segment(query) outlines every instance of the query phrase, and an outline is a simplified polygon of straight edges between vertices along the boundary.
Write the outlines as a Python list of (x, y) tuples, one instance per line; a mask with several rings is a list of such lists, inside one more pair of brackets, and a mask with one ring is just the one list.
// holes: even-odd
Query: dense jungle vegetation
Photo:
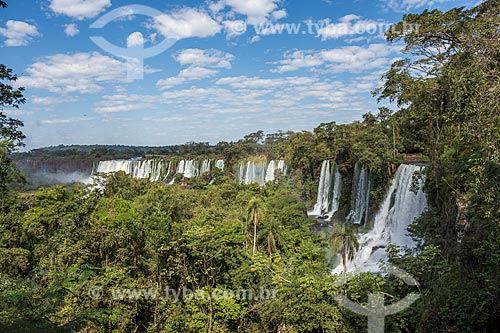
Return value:
[[(250, 156), (284, 157), (293, 173), (263, 187), (236, 183), (229, 166), (224, 173), (211, 174), (217, 180), (211, 185), (209, 177), (189, 180), (169, 186), (131, 178), (121, 172), (104, 177), (100, 189), (79, 184), (69, 187), (59, 185), (25, 194), (11, 189), (14, 183), (22, 181), (11, 156), (23, 143), (22, 123), (5, 115), (1, 110), (24, 104), (23, 90), (11, 86), (17, 77), (5, 65), (0, 66), (0, 269), (0, 332), (366, 332), (367, 319), (340, 306), (331, 295), (341, 293), (364, 305), (368, 294), (379, 291), (387, 294), (386, 302), (398, 301), (416, 288), (408, 287), (399, 279), (365, 273), (356, 276), (342, 287), (335, 283), (339, 277), (330, 274), (329, 247), (338, 241), (312, 232), (306, 209), (314, 199), (319, 167), (323, 159), (334, 158), (346, 180), (347, 192), (354, 163), (360, 161), (373, 172), (376, 184), (373, 189), (374, 207), (381, 199), (396, 165), (402, 162), (402, 153), (419, 153), (428, 164), (425, 187), (430, 207), (411, 227), (414, 237), (422, 241), (417, 249), (402, 252), (395, 248), (389, 250), (391, 261), (418, 279), (420, 298), (409, 309), (386, 318), (386, 332), (498, 332), (500, 309), (500, 2), (487, 0), (470, 9), (458, 8), (443, 13), (437, 10), (405, 15), (386, 35), (388, 42), (403, 43), (408, 58), (395, 62), (385, 74), (382, 87), (375, 92), (376, 98), (392, 102), (393, 111), (384, 107), (350, 124), (323, 123), (311, 132), (252, 133), (237, 142), (224, 142), (212, 147), (205, 144), (189, 144), (198, 148), (174, 153), (222, 157), (231, 166)], [(134, 289), (162, 291), (166, 289), (204, 291), (252, 290), (258, 296), (263, 289), (276, 291), (276, 297), (254, 297), (250, 299), (189, 297), (178, 299), (111, 297), (110, 289)], [(404, 32), (403, 23), (418, 24), (419, 29)]]

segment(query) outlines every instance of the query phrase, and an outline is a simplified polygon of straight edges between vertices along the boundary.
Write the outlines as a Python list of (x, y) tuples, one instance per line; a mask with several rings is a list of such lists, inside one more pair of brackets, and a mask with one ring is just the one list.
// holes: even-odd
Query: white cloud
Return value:
[(199, 80), (215, 76), (219, 73), (219, 68), (230, 69), (231, 67), (231, 63), (234, 59), (234, 55), (214, 49), (208, 49), (204, 50), (200, 49), (186, 49), (174, 56), (175, 60), (184, 66), (189, 66), (188, 68), (181, 70), (177, 76), (167, 78), (158, 81), (156, 86), (160, 89), (166, 89), (191, 81)]
[(4, 42), (5, 46), (13, 47), (16, 46), (23, 46), (28, 45), (32, 38), (40, 35), (36, 27), (35, 26), (22, 21), (8, 20), (5, 28), (0, 27), (0, 36), (7, 38)]
[(95, 118), (81, 117), (73, 117), (75, 118), (57, 119), (52, 119), (40, 120), (40, 123), (43, 124), (65, 124), (84, 121), (89, 121), (94, 119)]
[(356, 72), (378, 68), (390, 65), (400, 49), (400, 47), (398, 46), (383, 44), (371, 44), (367, 47), (355, 46), (349, 46), (337, 49), (326, 50), (321, 52), (321, 56), (328, 64), (329, 69), (333, 72)]
[(117, 60), (103, 55), (97, 52), (91, 53), (59, 54), (49, 56), (42, 59), (29, 66), (26, 71), (30, 75), (20, 77), (16, 83), (19, 86), (43, 89), (58, 93), (71, 93), (75, 92), (84, 93), (94, 93), (102, 89), (100, 83), (109, 82), (126, 82), (126, 64)]
[(338, 23), (332, 23), (328, 20), (320, 21), (320, 27), (317, 32), (318, 35), (322, 40), (335, 39), (341, 38), (346, 36), (361, 35), (365, 35), (367, 34), (379, 36), (383, 34), (391, 25), (387, 22), (371, 20), (366, 20), (359, 16), (352, 14), (350, 14), (339, 19)]
[(148, 95), (130, 94), (123, 91), (113, 95), (109, 95), (103, 96), (102, 100), (93, 108), (93, 112), (101, 114), (106, 114), (136, 110), (146, 110), (154, 108), (154, 105), (158, 104), (158, 96)]
[(409, 11), (416, 8), (421, 8), (426, 7), (426, 8), (435, 6), (437, 4), (449, 1), (451, 0), (381, 0), (382, 6), (386, 8), (391, 9), (398, 12)]
[(268, 128), (298, 130), (313, 128), (318, 123), (332, 118), (339, 122), (349, 121), (359, 118), (362, 114), (376, 109), (376, 102), (369, 94), (379, 79), (380, 72), (370, 72), (369, 75), (359, 75), (352, 79), (339, 81), (308, 76), (294, 76), (273, 78), (240, 76), (232, 77), (223, 77), (217, 80), (215, 85), (206, 88), (196, 87), (181, 89), (170, 89), (159, 95), (131, 95), (123, 93), (105, 97), (99, 105), (108, 107), (107, 111), (125, 110), (125, 104), (130, 109), (144, 109), (137, 106), (141, 103), (147, 103), (152, 106), (147, 113), (143, 113), (142, 121), (146, 121), (150, 127), (158, 126), (159, 134), (164, 127), (160, 122), (170, 123), (178, 130), (174, 140), (187, 140), (201, 132), (205, 135), (207, 131), (226, 135), (234, 132), (236, 139), (242, 132), (249, 132), (259, 129), (270, 130)]
[(158, 35), (157, 33), (151, 33), (148, 37), (149, 42), (154, 43), (155, 43), (156, 39)]
[(205, 66), (221, 68), (231, 68), (231, 63), (234, 59), (234, 55), (227, 53), (214, 49), (209, 49), (205, 50), (199, 49), (187, 49), (182, 51), (174, 57), (181, 65), (188, 65)]
[(222, 27), (207, 14), (192, 8), (184, 8), (168, 14), (165, 14), (154, 17), (154, 23), (150, 26), (157, 30), (162, 35), (167, 38), (177, 39), (181, 39), (193, 37), (210, 37), (215, 35), (221, 31)]
[(144, 45), (144, 38), (141, 32), (132, 32), (127, 38), (127, 47), (141, 46)]
[(128, 104), (106, 105), (101, 105), (94, 108), (93, 111), (97, 113), (102, 114), (121, 112), (130, 111), (134, 110), (147, 109), (151, 107), (151, 105), (146, 103), (139, 103), (137, 104)]
[(34, 113), (33, 111), (27, 110), (9, 109), (5, 109), (7, 110), (2, 110), (2, 111), (5, 115), (13, 117), (17, 117), (21, 116), (30, 115)]
[(252, 37), (249, 42), (251, 44), (258, 42), (261, 40), (261, 37), (257, 35), (256, 35)]
[(160, 89), (167, 89), (177, 85), (185, 83), (189, 81), (199, 80), (214, 76), (218, 74), (217, 70), (194, 66), (188, 68), (181, 71), (177, 76), (164, 79), (158, 81), (156, 86)]
[(388, 66), (396, 56), (401, 47), (385, 44), (371, 44), (365, 47), (359, 46), (348, 46), (340, 48), (325, 50), (299, 50), (285, 53), (284, 58), (276, 63), (278, 67), (270, 71), (277, 73), (281, 73), (293, 71), (303, 68), (313, 68), (321, 66), (325, 66), (327, 71), (336, 73), (347, 72), (356, 73), (362, 71)]
[(287, 14), (286, 10), (282, 9), (275, 11), (272, 14), (272, 15), (275, 20), (279, 20), (286, 17), (287, 15)]
[(282, 73), (297, 70), (301, 68), (307, 68), (319, 66), (324, 64), (324, 60), (319, 53), (311, 51), (300, 51), (287, 52), (284, 56), (286, 58), (278, 62), (279, 65), (278, 68), (272, 70), (272, 72)]
[(180, 72), (179, 77), (184, 78), (187, 80), (197, 80), (209, 77), (216, 75), (218, 71), (206, 68), (200, 67), (190, 67), (186, 69), (185, 69)]
[(73, 97), (66, 97), (68, 96), (63, 97), (59, 97), (45, 96), (41, 97), (37, 96), (31, 96), (30, 100), (32, 104), (41, 105), (46, 105), (44, 106), (59, 104), (78, 101), (78, 99)]
[(65, 34), (69, 37), (73, 37), (77, 35), (80, 32), (76, 24), (72, 23), (70, 24), (66, 24), (65, 27), (65, 31), (64, 29)]
[(344, 16), (339, 19), (340, 22), (350, 22), (356, 20), (361, 20), (362, 18), (362, 17), (355, 14), (349, 14)]
[(268, 79), (257, 77), (251, 77), (242, 76), (238, 77), (230, 77), (222, 78), (216, 81), (216, 85), (228, 85), (234, 88), (241, 89), (269, 89), (276, 88), (284, 86), (290, 86), (305, 85), (314, 83), (318, 81), (318, 78), (300, 77), (291, 77), (275, 79)]
[(271, 19), (279, 19), (286, 16), (286, 10), (278, 8), (278, 4), (282, 1), (278, 0), (255, 0), (251, 1), (245, 0), (223, 0), (213, 7), (220, 10), (228, 5), (234, 13), (246, 16), (248, 23), (253, 25), (258, 24), (262, 24), (269, 21)]
[(88, 18), (92, 18), (96, 16), (100, 13), (104, 11), (107, 7), (111, 6), (111, 0), (51, 0), (49, 8), (54, 12), (58, 14), (62, 14), (81, 20)]

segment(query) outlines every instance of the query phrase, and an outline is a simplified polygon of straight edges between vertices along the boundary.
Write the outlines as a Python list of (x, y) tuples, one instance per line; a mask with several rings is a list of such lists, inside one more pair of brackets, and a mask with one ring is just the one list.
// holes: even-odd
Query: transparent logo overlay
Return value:
[[(341, 305), (347, 309), (360, 315), (368, 317), (368, 333), (384, 333), (385, 317), (391, 315), (398, 313), (410, 307), (421, 295), (417, 293), (410, 293), (398, 302), (387, 305), (384, 304), (384, 294), (380, 292), (377, 293), (372, 293), (368, 295), (368, 304), (365, 306), (354, 302), (344, 295), (340, 294), (334, 295), (333, 298)], [(419, 285), (415, 278), (405, 271), (391, 264), (387, 264), (387, 270), (390, 275), (398, 277), (410, 286), (417, 286)], [(339, 277), (339, 282), (335, 283), (338, 285), (344, 285), (355, 276), (353, 274), (346, 277)]]
[[(166, 38), (161, 42), (148, 48), (144, 48), (144, 43), (122, 47), (113, 44), (101, 36), (91, 36), (90, 39), (98, 46), (105, 51), (123, 59), (127, 60), (127, 79), (132, 80), (144, 79), (144, 59), (159, 55), (171, 47), (176, 43), (177, 39), (170, 38)], [(102, 29), (109, 23), (115, 20), (132, 15), (144, 15), (153, 18), (163, 14), (162, 12), (151, 7), (140, 5), (130, 5), (117, 8), (105, 14), (90, 25), (90, 28), (97, 29)]]

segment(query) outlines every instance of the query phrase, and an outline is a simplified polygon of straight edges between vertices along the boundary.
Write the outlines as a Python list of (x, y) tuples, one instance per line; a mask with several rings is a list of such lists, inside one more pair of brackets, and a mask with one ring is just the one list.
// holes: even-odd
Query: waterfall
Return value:
[(275, 177), (276, 164), (274, 160), (271, 160), (268, 165), (265, 176), (265, 182), (269, 182), (274, 181)]
[(308, 216), (319, 217), (325, 217), (329, 222), (339, 207), (339, 201), (341, 193), (342, 179), (336, 163), (331, 163), (329, 159), (322, 162), (316, 203), (314, 206), (313, 210), (308, 212)]
[(333, 192), (331, 196), (331, 201), (330, 208), (328, 212), (328, 214), (331, 220), (331, 218), (335, 212), (337, 212), (339, 208), (339, 202), (341, 194), (342, 184), (342, 177), (338, 169), (338, 167), (335, 163), (334, 168), (334, 173), (333, 184), (334, 184), (333, 188)]
[(98, 173), (109, 173), (113, 172), (124, 171), (125, 173), (129, 173), (129, 165), (131, 161), (123, 160), (115, 160), (111, 161), (100, 161), (93, 172)]
[(272, 160), (266, 165), (265, 161), (260, 161), (256, 162), (254, 161), (240, 162), (237, 172), (237, 177), (240, 182), (244, 184), (249, 184), (256, 183), (262, 186), (267, 182), (271, 182), (275, 180), (275, 174), (276, 170), (280, 170), (283, 175), (285, 175), (287, 170), (286, 163), (282, 160), (276, 161)]
[(198, 162), (194, 160), (186, 160), (188, 161), (184, 161), (184, 172), (182, 173), (184, 177), (189, 178), (197, 177), (199, 174), (198, 166)]
[[(172, 161), (158, 160), (144, 160), (133, 159), (129, 160), (117, 160), (101, 161), (95, 164), (90, 177), (85, 183), (92, 183), (94, 175), (99, 173), (107, 174), (115, 172), (122, 171), (134, 178), (141, 179), (148, 179), (151, 181), (165, 181), (173, 185), (172, 177), (176, 174), (180, 174), (186, 178), (193, 178), (210, 171), (211, 163), (209, 159), (205, 159), (201, 161), (201, 167), (197, 160), (182, 160), (178, 161), (176, 166)], [(222, 170), (224, 167), (224, 160), (217, 160), (214, 165)]]
[(246, 177), (245, 170), (245, 166), (243, 162), (241, 162), (239, 166), (238, 172), (237, 173), (239, 182), (241, 183), (245, 183), (245, 175)]
[(224, 160), (217, 160), (215, 163), (215, 167), (221, 170), (222, 172), (224, 169), (225, 165)]
[[(119, 160), (101, 161), (95, 164), (91, 175), (102, 173), (106, 174), (114, 172), (123, 171), (134, 178), (141, 178), (148, 179), (152, 181), (164, 181), (173, 185), (173, 178), (175, 174), (179, 174), (186, 178), (194, 178), (210, 172), (211, 168), (215, 167), (223, 171), (225, 167), (225, 163), (222, 159), (211, 161), (209, 159), (197, 160), (180, 160), (177, 162), (162, 160)], [(237, 178), (241, 183), (246, 184), (256, 183), (262, 185), (275, 180), (275, 174), (278, 169), (284, 176), (287, 172), (287, 166), (283, 160), (273, 160), (268, 163), (261, 161), (246, 161), (240, 163), (237, 172)], [(92, 183), (92, 175), (87, 182)]]
[(210, 160), (206, 159), (204, 160), (203, 161), (200, 170), (200, 175), (205, 173), (209, 173), (210, 171)]
[(163, 176), (163, 180), (167, 180), (167, 179), (170, 175), (172, 171), (172, 161), (169, 161), (168, 164), (167, 169), (164, 175)]
[[(414, 173), (422, 171), (424, 167), (416, 165), (402, 164), (398, 169), (389, 189), (388, 190), (377, 214), (376, 214), (373, 228), (367, 233), (358, 235), (358, 240), (360, 247), (356, 253), (352, 262), (348, 263), (348, 271), (357, 270), (375, 272), (379, 271), (378, 264), (380, 260), (386, 260), (387, 256), (385, 249), (389, 243), (411, 248), (415, 247), (415, 243), (407, 233), (407, 227), (427, 209), (427, 200), (426, 195), (422, 190), (424, 179), (418, 179), (417, 189), (412, 187)], [(343, 269), (341, 264), (332, 271), (339, 274)]]
[(287, 166), (284, 160), (279, 160), (278, 162), (277, 169), (281, 170), (282, 175), (285, 176), (287, 175), (287, 170), (288, 172)]
[(256, 183), (262, 186), (265, 182), (265, 171), (264, 162), (260, 161), (261, 162), (248, 161), (247, 164), (245, 171), (244, 184), (247, 184)]
[(185, 160), (181, 160), (181, 162), (180, 160), (177, 166), (176, 172), (177, 174), (181, 174), (184, 175), (185, 167)]
[(369, 172), (367, 168), (359, 163), (356, 163), (352, 182), (351, 207), (350, 211), (347, 217), (347, 220), (354, 224), (365, 224), (368, 220), (371, 185), (371, 180)]

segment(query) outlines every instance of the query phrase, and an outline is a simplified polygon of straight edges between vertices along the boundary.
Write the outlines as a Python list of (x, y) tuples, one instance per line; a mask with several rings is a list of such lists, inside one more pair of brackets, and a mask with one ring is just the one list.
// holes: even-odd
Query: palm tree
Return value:
[(354, 232), (354, 229), (350, 226), (344, 224), (340, 227), (335, 229), (332, 234), (330, 238), (330, 244), (335, 248), (340, 251), (341, 256), (345, 275), (347, 268), (347, 262), (353, 260), (355, 253), (359, 248), (359, 243)]
[(271, 226), (268, 230), (267, 237), (266, 236), (267, 246), (267, 251), (269, 255), (269, 262), (271, 265), (272, 261), (272, 254), (277, 251), (276, 242), (274, 234), (272, 230), (272, 228)]
[(247, 221), (251, 220), (253, 224), (253, 255), (255, 255), (257, 246), (257, 225), (258, 227), (260, 221), (259, 218), (259, 214), (262, 207), (261, 205), (261, 201), (260, 200), (256, 198), (252, 198), (249, 203), (248, 207), (247, 208)]

